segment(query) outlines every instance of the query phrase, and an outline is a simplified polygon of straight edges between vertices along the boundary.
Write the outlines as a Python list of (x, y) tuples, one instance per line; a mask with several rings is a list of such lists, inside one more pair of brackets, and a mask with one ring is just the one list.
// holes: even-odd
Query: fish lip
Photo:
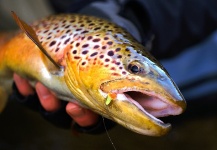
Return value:
[[(130, 92), (141, 92), (141, 93), (146, 95), (155, 97), (159, 97), (159, 95), (155, 94), (156, 93), (146, 91), (141, 89), (129, 88), (125, 88), (121, 89), (112, 90), (108, 93), (107, 93), (100, 89), (101, 93), (103, 93), (103, 94), (105, 98), (110, 94), (112, 93), (117, 94), (117, 99), (115, 100), (126, 101), (130, 103), (137, 107), (140, 111), (150, 119), (157, 125), (162, 127), (163, 128), (170, 128), (171, 126), (171, 124), (169, 123), (165, 123), (161, 120), (156, 117), (152, 114), (145, 110), (146, 109), (135, 100), (126, 96), (127, 94), (125, 93)], [(164, 102), (170, 103), (170, 105), (174, 105), (172, 104), (166, 100), (165, 100), (161, 98), (158, 99)], [(120, 97), (126, 97), (126, 99), (120, 99)], [(177, 115), (181, 113), (182, 112), (175, 114), (173, 115)], [(161, 117), (168, 116), (166, 115), (162, 115), (164, 116), (159, 116)], [(119, 118), (119, 120), (123, 120), (121, 119)], [(172, 114), (167, 114), (170, 115)]]

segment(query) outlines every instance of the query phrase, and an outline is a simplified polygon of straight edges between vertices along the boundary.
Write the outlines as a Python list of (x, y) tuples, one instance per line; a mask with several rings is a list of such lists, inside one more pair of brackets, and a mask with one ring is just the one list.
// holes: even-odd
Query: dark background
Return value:
[[(92, 135), (82, 134), (78, 135), (69, 130), (59, 129), (50, 124), (42, 118), (39, 114), (34, 112), (14, 101), (10, 101), (4, 112), (0, 116), (0, 149), (3, 150), (58, 150), (106, 150), (112, 150), (113, 148), (106, 133), (99, 135)], [(163, 150), (161, 149), (170, 150), (197, 150), (201, 149), (210, 150), (217, 150), (217, 134), (216, 130), (217, 126), (217, 119), (215, 115), (205, 115), (193, 117), (191, 112), (190, 114), (184, 114), (174, 120), (172, 118), (173, 125), (171, 131), (166, 136), (160, 137), (152, 137), (136, 134), (120, 126), (117, 126), (111, 130), (109, 130), (109, 134), (113, 142), (118, 150)]]
[[(71, 131), (57, 128), (47, 122), (37, 113), (29, 109), (15, 101), (11, 100), (8, 104), (4, 112), (0, 114), (0, 150), (39, 150), (61, 150), (59, 149), (68, 150), (87, 150), (91, 149), (98, 150), (104, 149), (105, 150), (111, 150), (113, 148), (106, 133), (99, 135), (76, 134)], [(118, 150), (138, 150), (142, 149), (149, 150), (158, 150), (162, 149), (173, 150), (197, 150), (201, 149), (210, 150), (217, 150), (217, 133), (216, 102), (210, 102), (203, 98), (199, 99), (201, 100), (193, 101), (188, 103), (187, 111), (180, 116), (163, 119), (167, 122), (172, 122), (173, 127), (167, 136), (159, 137), (152, 137), (136, 134), (120, 126), (117, 126), (108, 132), (115, 145)], [(52, 13), (52, 9), (46, 4), (44, 0), (2, 0), (0, 3), (0, 31), (9, 31), (17, 27), (11, 17), (10, 12), (12, 10), (16, 12), (22, 19), (28, 22), (32, 21)], [(215, 96), (213, 99), (217, 99)]]

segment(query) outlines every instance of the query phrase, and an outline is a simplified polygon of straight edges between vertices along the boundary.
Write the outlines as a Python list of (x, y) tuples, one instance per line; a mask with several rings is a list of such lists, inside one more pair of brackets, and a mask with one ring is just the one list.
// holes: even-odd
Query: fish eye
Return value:
[(128, 65), (128, 69), (131, 73), (136, 74), (140, 73), (144, 71), (144, 69), (140, 63), (138, 62), (132, 62)]

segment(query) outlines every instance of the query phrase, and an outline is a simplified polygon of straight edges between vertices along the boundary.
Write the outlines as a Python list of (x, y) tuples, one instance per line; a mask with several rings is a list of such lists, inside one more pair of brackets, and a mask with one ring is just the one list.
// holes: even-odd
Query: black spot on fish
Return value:
[(100, 55), (101, 60), (103, 57), (104, 59), (104, 55)]
[(71, 26), (69, 25), (64, 27), (66, 28), (65, 29), (69, 28)]
[(80, 43), (76, 43), (76, 47), (80, 46)]
[(83, 34), (90, 32), (86, 30), (82, 32), (80, 33)]
[(50, 47), (56, 44), (56, 41), (52, 41), (49, 45)]
[(94, 23), (90, 23), (89, 26), (91, 26), (96, 25)]
[(66, 35), (64, 35), (60, 38), (62, 39), (66, 37)]
[(124, 75), (126, 75), (126, 72), (124, 71), (121, 73)]
[(114, 52), (113, 51), (109, 51), (107, 54), (109, 55), (107, 56), (113, 56), (114, 54)]
[(97, 39), (93, 39), (93, 42), (99, 42), (100, 40), (98, 37)]
[(64, 44), (67, 44), (70, 40), (70, 38), (66, 39), (68, 40), (65, 40)]
[(75, 30), (77, 31), (81, 31), (83, 29), (80, 28), (78, 29)]
[(124, 49), (127, 51), (130, 51), (129, 48)]
[(96, 45), (92, 48), (96, 49), (100, 47), (99, 45)]
[(46, 33), (50, 30), (45, 30), (44, 33)]
[(120, 62), (117, 62), (114, 64), (119, 65), (120, 65)]
[(71, 30), (70, 29), (65, 32), (68, 33), (71, 31)]
[(88, 36), (87, 40), (91, 40), (93, 37), (92, 36)]
[(106, 57), (105, 62), (109, 62), (111, 60), (107, 58)]
[(89, 44), (86, 44), (82, 45), (82, 48), (86, 48), (90, 45)]
[(121, 50), (121, 48), (116, 48), (115, 52), (116, 51), (117, 52)]
[(58, 52), (59, 50), (59, 48), (56, 48), (55, 52)]
[(100, 27), (97, 27), (93, 29), (96, 30), (94, 31), (101, 29)]
[(86, 63), (87, 62), (82, 62), (82, 65), (85, 65)]
[(73, 50), (72, 53), (75, 54), (77, 53), (77, 50)]
[(113, 43), (114, 42), (110, 41), (106, 43), (109, 45), (112, 45)]
[(98, 52), (95, 52), (90, 55), (92, 57), (98, 54)]
[(118, 55), (117, 58), (122, 58), (122, 55)]
[(86, 51), (82, 51), (83, 56), (84, 55), (88, 53), (88, 50), (84, 50)]
[(108, 37), (104, 37), (104, 40), (108, 40), (109, 38)]

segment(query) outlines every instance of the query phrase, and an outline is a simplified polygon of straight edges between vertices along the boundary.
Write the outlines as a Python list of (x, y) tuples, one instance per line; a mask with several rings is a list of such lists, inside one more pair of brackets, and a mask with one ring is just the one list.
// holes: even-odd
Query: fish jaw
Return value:
[(117, 99), (113, 99), (110, 103), (110, 104), (106, 106), (107, 113), (110, 114), (111, 119), (130, 130), (137, 133), (145, 135), (154, 136), (160, 136), (164, 135), (170, 130), (171, 126), (169, 123), (165, 123), (153, 116), (149, 113), (134, 100), (127, 98), (127, 95), (123, 93), (116, 93), (117, 95)]
[(115, 99), (112, 99), (109, 105), (105, 106), (108, 112), (110, 112), (112, 119), (129, 129), (135, 132), (142, 134), (154, 136), (160, 136), (166, 134), (170, 128), (170, 124), (166, 124), (161, 121), (156, 117), (162, 117), (172, 115), (176, 115), (180, 114), (184, 111), (185, 107), (185, 103), (184, 99), (172, 81), (168, 83), (172, 87), (170, 88), (175, 90), (165, 89), (165, 82), (164, 85), (160, 84), (152, 79), (148, 78), (139, 78), (135, 79), (135, 78), (132, 79), (128, 78), (119, 79), (103, 83), (100, 88), (100, 93), (105, 97), (110, 94), (116, 95)]

